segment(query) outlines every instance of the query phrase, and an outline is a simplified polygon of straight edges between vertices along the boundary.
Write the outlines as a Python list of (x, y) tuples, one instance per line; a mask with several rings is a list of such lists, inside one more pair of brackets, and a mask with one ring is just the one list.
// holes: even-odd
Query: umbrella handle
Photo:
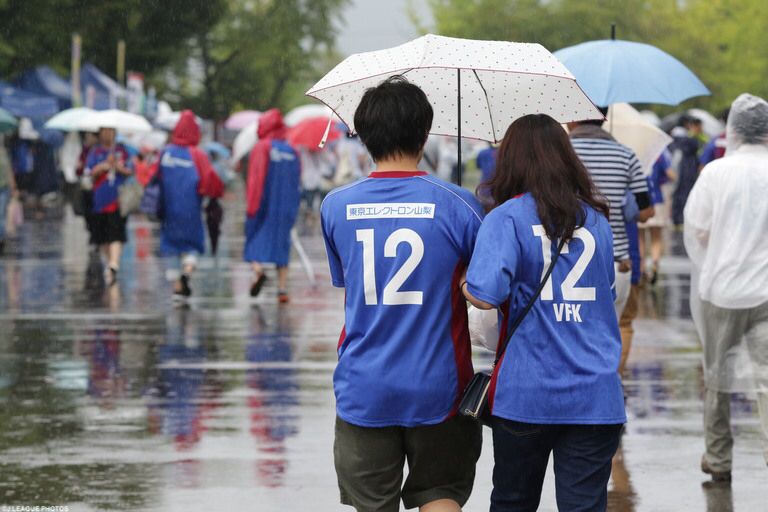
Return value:
[(329, 136), (331, 124), (333, 120), (333, 116), (329, 116), (329, 119), (325, 130), (322, 138), (318, 146), (321, 150), (325, 145)]

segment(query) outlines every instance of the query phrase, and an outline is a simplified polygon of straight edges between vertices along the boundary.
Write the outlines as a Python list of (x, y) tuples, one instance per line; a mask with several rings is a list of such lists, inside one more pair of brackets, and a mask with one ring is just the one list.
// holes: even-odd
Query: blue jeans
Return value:
[(6, 238), (6, 220), (8, 205), (11, 195), (10, 189), (8, 186), (0, 188), (0, 241), (4, 241)]
[(524, 423), (493, 417), (492, 423), (495, 464), (493, 474), (493, 490), (491, 498), (491, 512), (535, 512), (538, 508), (544, 479), (550, 453), (554, 453), (554, 467), (557, 505), (560, 512), (582, 512), (605, 511), (607, 506), (607, 485), (611, 471), (611, 462), (619, 443), (622, 425), (553, 425)]

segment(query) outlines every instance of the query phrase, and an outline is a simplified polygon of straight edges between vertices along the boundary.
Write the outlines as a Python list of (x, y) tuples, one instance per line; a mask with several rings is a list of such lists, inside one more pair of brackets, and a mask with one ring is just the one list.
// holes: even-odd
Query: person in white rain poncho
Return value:
[(715, 481), (730, 482), (733, 440), (730, 428), (730, 392), (756, 392), (762, 432), (764, 456), (768, 463), (768, 235), (768, 101), (743, 93), (733, 103), (727, 122), (727, 149), (725, 157), (709, 164), (702, 170), (685, 207), (685, 245), (695, 267), (691, 296), (693, 316), (703, 344), (706, 393), (704, 407), (706, 451), (702, 461), (702, 471), (710, 473)]

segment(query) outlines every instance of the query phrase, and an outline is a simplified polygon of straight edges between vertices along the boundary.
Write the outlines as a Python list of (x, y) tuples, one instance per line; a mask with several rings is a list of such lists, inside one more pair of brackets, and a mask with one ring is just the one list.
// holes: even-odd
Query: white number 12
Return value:
[[(586, 229), (582, 227), (574, 231), (573, 237), (582, 241), (584, 246), (583, 251), (576, 263), (561, 284), (561, 289), (563, 300), (568, 301), (596, 301), (596, 291), (594, 287), (576, 287), (576, 284), (580, 279), (594, 256), (596, 243), (592, 234)], [(541, 239), (544, 263), (542, 273), (542, 280), (551, 262), (551, 242), (542, 225), (533, 225), (532, 229), (535, 236)], [(541, 300), (554, 300), (552, 279), (548, 279), (541, 293)], [(569, 254), (569, 242), (563, 246), (562, 254)]]
[[(407, 243), (411, 248), (411, 254), (384, 288), (382, 299), (383, 305), (423, 305), (423, 291), (400, 291), (400, 288), (417, 268), (424, 255), (424, 244), (422, 238), (414, 231), (403, 227), (393, 232), (385, 241), (384, 252), (384, 257), (393, 258), (397, 257), (397, 248), (402, 243)], [(361, 229), (356, 231), (356, 240), (363, 244), (363, 280), (365, 301), (366, 305), (378, 305), (378, 298), (376, 280), (374, 245), (374, 229)]]

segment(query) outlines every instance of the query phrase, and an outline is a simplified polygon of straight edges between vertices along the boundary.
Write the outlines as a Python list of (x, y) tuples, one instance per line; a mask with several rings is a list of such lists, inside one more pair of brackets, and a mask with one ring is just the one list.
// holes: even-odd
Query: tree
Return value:
[(76, 32), (82, 36), (83, 43), (82, 54), (83, 60), (92, 62), (111, 75), (116, 68), (117, 41), (126, 40), (126, 69), (148, 73), (155, 72), (177, 59), (184, 58), (185, 42), (193, 35), (205, 31), (215, 24), (225, 12), (226, 0), (111, 0), (107, 2), (98, 0), (1, 0), (0, 5), (0, 75), (8, 77), (36, 65), (48, 64), (62, 72), (69, 70), (71, 35)]
[(349, 0), (273, 0), (245, 1), (229, 0), (226, 13), (212, 30), (201, 30), (189, 40), (190, 61), (179, 62), (166, 78), (162, 92), (185, 105), (191, 106), (206, 117), (221, 120), (233, 111), (244, 108), (263, 110), (274, 106), (287, 107), (298, 88), (318, 77), (317, 63), (327, 61), (328, 54), (333, 52), (335, 25), (342, 7), (347, 4)]
[(611, 22), (617, 24), (617, 38), (645, 42), (655, 45), (673, 55), (693, 70), (712, 91), (712, 96), (690, 100), (686, 105), (704, 107), (716, 112), (727, 106), (739, 93), (747, 91), (764, 97), (768, 95), (768, 83), (764, 78), (768, 72), (768, 33), (763, 28), (768, 15), (768, 3), (763, 0), (689, 0), (682, 2), (663, 0), (594, 0), (587, 2), (580, 0), (429, 0), (438, 32), (445, 35), (481, 39), (497, 39), (540, 43), (552, 51), (584, 41), (609, 38)]

